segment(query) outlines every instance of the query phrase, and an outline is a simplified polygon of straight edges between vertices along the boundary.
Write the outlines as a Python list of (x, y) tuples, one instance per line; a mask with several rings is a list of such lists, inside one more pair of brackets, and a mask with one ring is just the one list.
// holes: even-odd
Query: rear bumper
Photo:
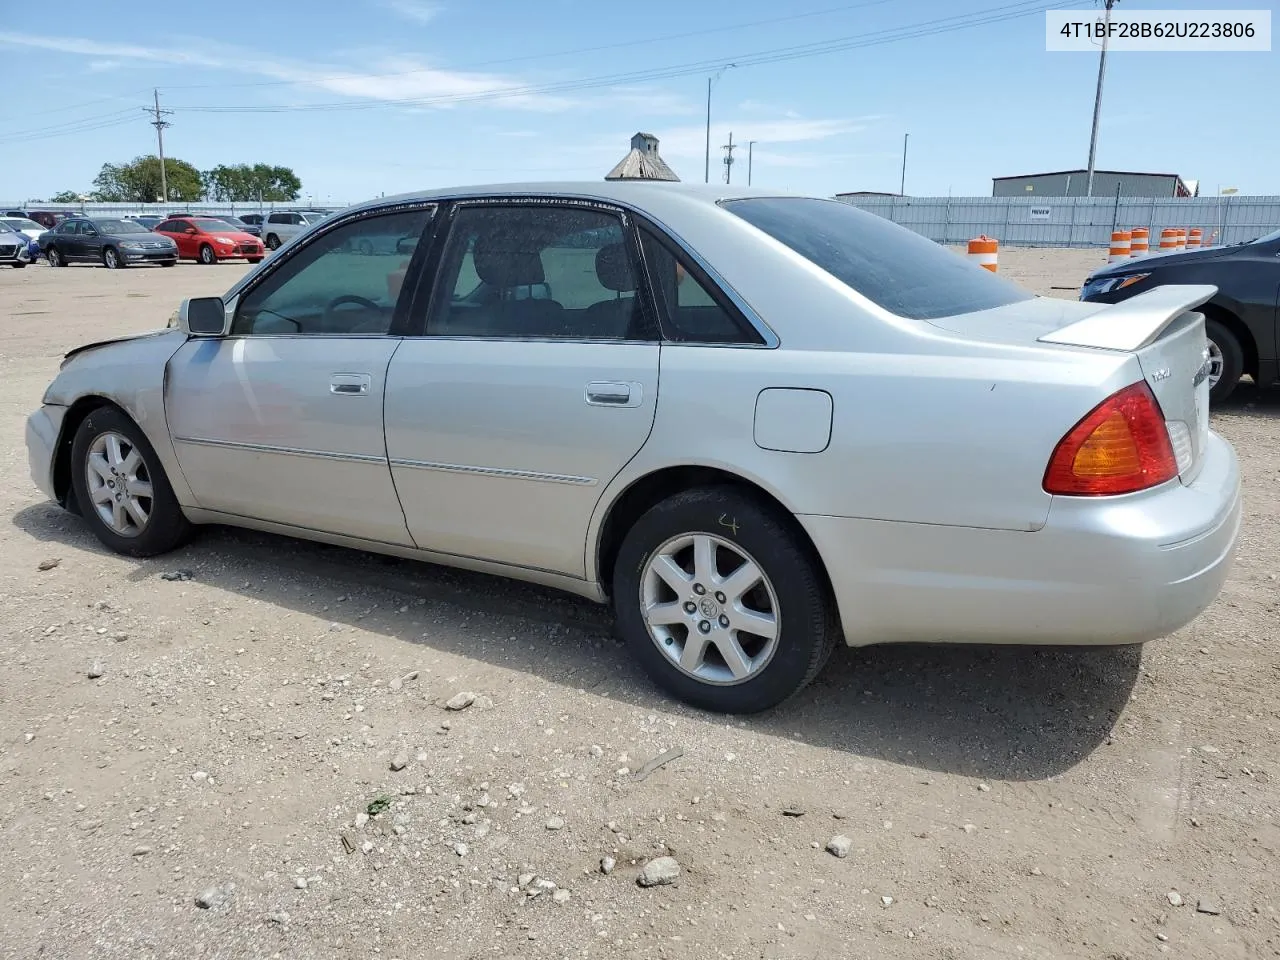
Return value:
[(1064, 645), (1110, 645), (1148, 642), (1173, 632), (1197, 617), (1219, 594), (1234, 556), (1242, 509), (1239, 470), (1234, 448), (1211, 433), (1203, 467), (1192, 484), (1169, 483), (1153, 491), (1106, 500), (1055, 497), (1045, 527), (1033, 533), (811, 516), (799, 516), (827, 565), (849, 645), (889, 642), (939, 642)]

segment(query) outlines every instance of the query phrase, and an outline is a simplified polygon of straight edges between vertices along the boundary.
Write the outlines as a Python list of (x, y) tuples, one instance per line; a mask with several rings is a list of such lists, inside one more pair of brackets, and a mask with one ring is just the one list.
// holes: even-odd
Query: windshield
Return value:
[(762, 198), (722, 201), (722, 207), (773, 237), (889, 312), (908, 318), (926, 320), (983, 310), (1032, 299), (1030, 292), (970, 263), (957, 254), (924, 237), (882, 218), (840, 201), (802, 198)]
[(315, 223), (325, 218), (328, 214), (321, 212), (302, 212), (303, 218), (309, 223)]
[(114, 219), (95, 220), (98, 230), (104, 234), (117, 235), (145, 233), (151, 232), (144, 226), (136, 222)]
[(36, 222), (25, 218), (3, 218), (2, 222), (6, 226), (15, 230), (24, 231), (34, 230), (43, 232), (45, 228)]
[(196, 227), (205, 232), (234, 232), (238, 227), (222, 219), (206, 218), (199, 218), (191, 221)]

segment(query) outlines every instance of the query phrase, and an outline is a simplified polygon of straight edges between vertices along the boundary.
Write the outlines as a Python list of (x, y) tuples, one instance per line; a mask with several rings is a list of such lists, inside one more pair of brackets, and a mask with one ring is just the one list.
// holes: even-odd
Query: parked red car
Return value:
[(169, 237), (177, 243), (180, 259), (193, 259), (203, 264), (211, 264), (228, 259), (246, 259), (253, 264), (260, 262), (266, 253), (260, 240), (248, 234), (236, 230), (226, 221), (194, 215), (169, 218), (156, 226), (153, 231)]

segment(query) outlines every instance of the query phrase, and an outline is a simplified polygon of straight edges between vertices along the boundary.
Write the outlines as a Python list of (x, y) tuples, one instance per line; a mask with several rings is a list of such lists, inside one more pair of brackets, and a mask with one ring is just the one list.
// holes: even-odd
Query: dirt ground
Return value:
[[(170, 269), (32, 268), (0, 276), (0, 526), (0, 958), (517, 958), (1039, 958), (1280, 957), (1278, 862), (1280, 567), (1280, 393), (1245, 387), (1213, 420), (1242, 457), (1248, 509), (1235, 570), (1220, 599), (1191, 627), (1140, 650), (878, 648), (838, 652), (820, 681), (784, 709), (745, 721), (703, 714), (665, 699), (614, 642), (604, 609), (533, 587), (257, 534), (212, 528), (178, 553), (141, 563), (106, 553), (78, 520), (44, 501), (29, 482), (22, 426), (70, 346), (163, 324), (182, 296), (223, 292), (243, 266)], [(1003, 250), (1000, 270), (1041, 293), (1073, 298), (1095, 252)], [(661, 854), (676, 857), (681, 873), (672, 885), (639, 887), (639, 867)], [(684, 753), (641, 781), (628, 771), (677, 746)], [(823, 849), (836, 834), (851, 841), (844, 859)], [(476, 699), (456, 712), (444, 704), (463, 691)]]

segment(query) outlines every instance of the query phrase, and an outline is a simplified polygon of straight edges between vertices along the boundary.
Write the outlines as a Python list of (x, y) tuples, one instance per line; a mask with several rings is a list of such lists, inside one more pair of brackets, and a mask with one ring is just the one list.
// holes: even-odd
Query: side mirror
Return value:
[(187, 227), (184, 231), (184, 233), (190, 235), (194, 235), (198, 233), (198, 230), (194, 227)]
[(226, 308), (220, 297), (201, 297), (187, 299), (182, 302), (178, 317), (179, 326), (187, 335), (200, 337), (223, 336), (227, 326)]

